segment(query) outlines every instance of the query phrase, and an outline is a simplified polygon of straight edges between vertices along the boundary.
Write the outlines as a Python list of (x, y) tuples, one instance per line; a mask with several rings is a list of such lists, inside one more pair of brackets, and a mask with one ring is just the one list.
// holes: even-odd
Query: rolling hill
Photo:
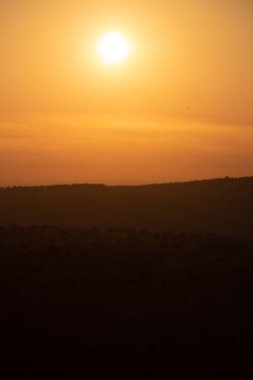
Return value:
[(242, 236), (247, 238), (253, 235), (253, 177), (235, 179), (229, 178), (178, 183), (137, 186), (73, 185), (63, 185), (53, 186), (0, 188), (0, 226), (15, 225), (25, 226), (36, 225), (52, 225), (64, 227), (101, 228), (123, 228), (144, 229), (156, 231), (168, 230), (178, 233), (213, 233)]

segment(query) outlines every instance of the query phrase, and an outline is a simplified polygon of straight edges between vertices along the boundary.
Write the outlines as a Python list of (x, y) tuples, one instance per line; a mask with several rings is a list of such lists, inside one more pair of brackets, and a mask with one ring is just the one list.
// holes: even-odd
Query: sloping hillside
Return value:
[(247, 237), (253, 236), (253, 177), (248, 178), (232, 179), (229, 178), (181, 183), (139, 186), (116, 186), (112, 187), (101, 185), (65, 185), (42, 187), (21, 187), (0, 189), (0, 225), (19, 225), (23, 226), (36, 225), (51, 225), (68, 227), (101, 228), (129, 228), (155, 230), (168, 230), (176, 232), (199, 233), (214, 233), (236, 235)]

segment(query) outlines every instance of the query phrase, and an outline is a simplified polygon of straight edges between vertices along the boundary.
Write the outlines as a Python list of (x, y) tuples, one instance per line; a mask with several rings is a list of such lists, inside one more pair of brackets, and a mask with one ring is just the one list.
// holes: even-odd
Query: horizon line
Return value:
[(62, 187), (86, 186), (115, 188), (116, 187), (140, 187), (159, 186), (166, 185), (185, 184), (189, 184), (199, 182), (206, 182), (230, 180), (238, 180), (253, 179), (253, 175), (251, 176), (233, 177), (229, 176), (197, 179), (182, 181), (160, 182), (154, 183), (132, 184), (114, 184), (112, 185), (104, 183), (88, 182), (84, 183), (80, 182), (66, 183), (46, 184), (22, 185), (14, 185), (0, 186), (0, 190), (7, 189), (30, 188), (39, 188)]

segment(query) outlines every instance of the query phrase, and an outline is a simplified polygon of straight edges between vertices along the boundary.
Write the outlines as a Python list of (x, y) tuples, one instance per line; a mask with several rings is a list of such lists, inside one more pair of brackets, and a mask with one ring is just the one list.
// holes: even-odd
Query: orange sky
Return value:
[[(253, 69), (253, 4), (251, 0), (226, 0), (220, 1), (190, 0), (122, 1), (98, 0), (93, 2), (82, 0), (62, 1), (2, 0), (0, 4), (0, 44), (1, 48), (0, 77), (0, 186), (15, 185), (84, 182), (118, 184), (161, 182), (228, 176), (253, 175)], [(100, 61), (96, 51), (99, 38), (104, 32), (117, 28), (129, 38), (132, 49), (129, 59), (117, 66), (107, 66)]]

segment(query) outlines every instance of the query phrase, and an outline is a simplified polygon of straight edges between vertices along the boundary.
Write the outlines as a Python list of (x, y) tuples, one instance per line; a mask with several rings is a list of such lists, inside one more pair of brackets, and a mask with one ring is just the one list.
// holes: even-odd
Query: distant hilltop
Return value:
[(143, 185), (133, 186), (109, 186), (101, 184), (83, 184), (0, 188), (0, 226), (17, 225), (23, 226), (40, 225), (50, 225), (66, 227), (99, 228), (103, 229), (118, 228), (145, 229), (155, 231), (172, 231), (178, 233), (212, 233), (242, 236), (246, 238), (253, 236), (253, 177), (237, 178), (223, 178), (177, 183)]
[(20, 185), (4, 186), (0, 187), (0, 191), (8, 189), (19, 189), (36, 188), (34, 189), (41, 188), (47, 188), (80, 187), (99, 187), (103, 188), (107, 187), (111, 187), (115, 188), (116, 187), (125, 188), (134, 187), (132, 188), (141, 187), (145, 187), (170, 186), (190, 184), (203, 183), (221, 182), (228, 181), (253, 181), (253, 176), (243, 177), (233, 177), (225, 176), (225, 177), (206, 179), (199, 179), (187, 181), (179, 181), (165, 182), (157, 183), (135, 184), (127, 184), (121, 185), (123, 184), (110, 185), (102, 183), (74, 183), (68, 184), (64, 183), (43, 185)]

